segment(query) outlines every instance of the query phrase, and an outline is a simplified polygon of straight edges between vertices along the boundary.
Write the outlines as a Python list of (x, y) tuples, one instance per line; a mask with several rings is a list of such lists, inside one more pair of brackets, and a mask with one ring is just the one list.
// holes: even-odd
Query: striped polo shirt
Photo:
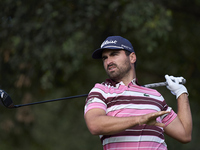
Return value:
[[(105, 110), (106, 114), (109, 116), (123, 117), (143, 115), (149, 113), (160, 111), (170, 111), (170, 113), (157, 118), (157, 121), (164, 123), (166, 127), (167, 125), (174, 120), (177, 115), (172, 109), (172, 108), (168, 106), (162, 96), (157, 90), (148, 88), (135, 84), (134, 80), (127, 86), (122, 83), (124, 82), (117, 83), (111, 80), (112, 79), (107, 79), (104, 83), (100, 84), (97, 83), (92, 89), (89, 94), (86, 100), (85, 109), (85, 113), (90, 110), (94, 108), (99, 108)], [(138, 125), (116, 134), (110, 135), (100, 135), (100, 137), (104, 150), (154, 150), (152, 149), (166, 150), (167, 146), (164, 139), (164, 132), (163, 128), (157, 126), (143, 125)]]

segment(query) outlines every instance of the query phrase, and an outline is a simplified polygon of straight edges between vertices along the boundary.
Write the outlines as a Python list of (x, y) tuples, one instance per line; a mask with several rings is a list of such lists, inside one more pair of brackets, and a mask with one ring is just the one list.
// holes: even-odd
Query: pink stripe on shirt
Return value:
[(131, 143), (125, 142), (127, 143), (113, 143), (106, 145), (103, 146), (104, 150), (167, 150), (167, 147), (162, 144), (163, 143), (149, 142), (139, 142), (141, 143), (135, 142), (129, 142)]
[(154, 112), (157, 112), (155, 110), (145, 109), (146, 110), (140, 109), (142, 110), (134, 109), (136, 110), (132, 109), (125, 109), (121, 110), (118, 110), (112, 111), (106, 114), (109, 116), (125, 117), (132, 116), (137, 116), (146, 114)]
[(89, 104), (86, 108), (84, 113), (87, 114), (85, 113), (92, 109), (97, 108), (102, 109), (106, 111), (106, 106), (104, 104), (96, 102), (92, 102), (94, 103)]
[(101, 84), (96, 83), (94, 88), (101, 89), (103, 92), (112, 94), (115, 93), (119, 94), (125, 92), (123, 91), (131, 89), (129, 90), (133, 91), (143, 93), (149, 94), (157, 96), (161, 96), (161, 94), (154, 89), (152, 89), (136, 85), (132, 85), (129, 87), (122, 85), (118, 85), (120, 86), (116, 89), (112, 88), (108, 88)]

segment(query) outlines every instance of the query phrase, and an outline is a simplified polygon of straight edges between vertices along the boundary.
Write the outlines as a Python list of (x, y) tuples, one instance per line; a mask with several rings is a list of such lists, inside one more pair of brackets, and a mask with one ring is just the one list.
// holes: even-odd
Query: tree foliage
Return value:
[[(95, 83), (104, 81), (107, 77), (103, 69), (101, 61), (95, 61), (91, 59), (91, 55), (94, 50), (99, 47), (101, 43), (107, 36), (114, 35), (120, 35), (130, 40), (132, 43), (137, 55), (137, 77), (141, 84), (163, 81), (165, 74), (171, 74), (175, 76), (184, 76), (187, 80), (187, 87), (190, 94), (191, 103), (194, 122), (194, 131), (197, 131), (200, 121), (198, 116), (200, 112), (198, 108), (200, 104), (197, 98), (199, 95), (199, 80), (200, 60), (198, 59), (199, 51), (199, 11), (200, 3), (198, 0), (194, 1), (159, 1), (155, 0), (151, 1), (143, 0), (138, 1), (122, 0), (115, 1), (79, 0), (75, 1), (69, 0), (65, 1), (45, 0), (36, 1), (32, 0), (27, 1), (23, 0), (4, 0), (0, 2), (1, 11), (0, 14), (0, 88), (5, 90), (12, 98), (15, 103), (25, 103), (79, 94), (88, 93)], [(1, 107), (0, 112), (1, 149), (68, 149), (72, 150), (83, 149), (102, 149), (99, 139), (89, 133), (85, 124), (83, 115), (84, 98), (63, 101), (11, 110)], [(193, 132), (193, 141), (189, 144), (183, 145), (167, 137), (167, 141), (169, 149), (194, 149), (198, 147), (197, 142), (199, 140), (197, 132)], [(163, 94), (169, 104), (176, 110), (176, 105), (175, 98), (164, 88), (157, 89)]]

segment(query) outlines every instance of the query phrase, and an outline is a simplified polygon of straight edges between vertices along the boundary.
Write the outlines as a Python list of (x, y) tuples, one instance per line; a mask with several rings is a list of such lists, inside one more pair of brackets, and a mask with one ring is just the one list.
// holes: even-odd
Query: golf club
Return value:
[[(25, 106), (40, 104), (49, 102), (58, 101), (70, 99), (75, 98), (85, 97), (89, 95), (87, 94), (78, 95), (66, 97), (55, 99), (54, 99), (43, 101), (36, 102), (24, 104), (14, 105), (14, 104), (11, 98), (5, 91), (0, 89), (0, 104), (6, 107), (7, 108), (17, 108)], [(160, 82), (156, 83), (148, 84), (144, 85), (144, 87), (153, 88), (162, 86), (166, 86), (168, 85), (167, 82)], [(184, 80), (183, 78), (182, 82), (178, 83), (181, 84), (185, 84), (186, 82), (185, 78)]]

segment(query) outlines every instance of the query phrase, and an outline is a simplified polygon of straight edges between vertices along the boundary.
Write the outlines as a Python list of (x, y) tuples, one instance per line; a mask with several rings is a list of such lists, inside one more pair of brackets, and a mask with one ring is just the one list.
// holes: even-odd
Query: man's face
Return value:
[(119, 82), (120, 81), (124, 78), (129, 75), (131, 68), (132, 70), (131, 65), (132, 65), (130, 61), (129, 56), (126, 56), (125, 51), (123, 50), (104, 50), (102, 53), (102, 58), (105, 70), (110, 78), (114, 80)]

